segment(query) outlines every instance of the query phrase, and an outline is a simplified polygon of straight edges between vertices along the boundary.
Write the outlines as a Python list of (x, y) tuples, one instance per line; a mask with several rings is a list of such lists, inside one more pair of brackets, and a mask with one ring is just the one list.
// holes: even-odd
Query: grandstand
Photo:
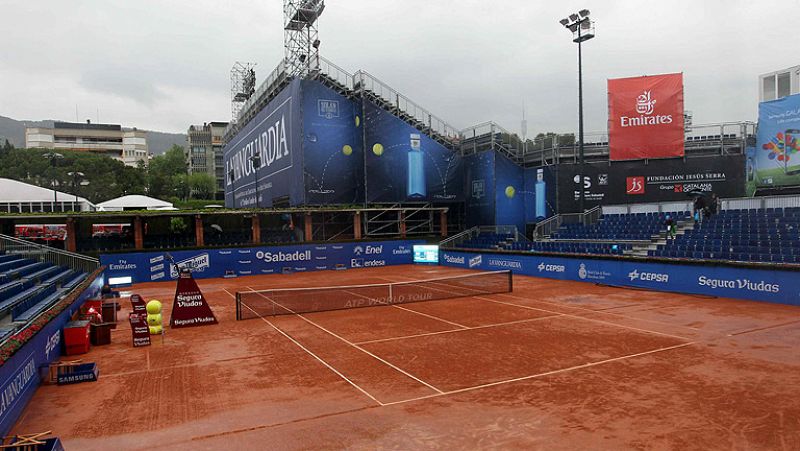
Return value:
[(27, 326), (33, 319), (70, 293), (74, 289), (93, 271), (99, 267), (98, 260), (36, 244), (0, 234), (0, 340), (4, 339)]

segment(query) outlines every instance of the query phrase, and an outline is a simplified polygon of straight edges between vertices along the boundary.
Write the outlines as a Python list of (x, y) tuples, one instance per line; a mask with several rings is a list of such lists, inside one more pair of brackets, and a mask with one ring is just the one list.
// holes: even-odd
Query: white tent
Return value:
[(173, 204), (162, 200), (142, 195), (128, 195), (113, 199), (97, 204), (98, 210), (103, 211), (145, 210), (170, 210), (174, 209)]
[(0, 212), (19, 213), (51, 212), (82, 211), (89, 211), (94, 210), (94, 205), (86, 199), (75, 195), (33, 185), (10, 179), (0, 178)]

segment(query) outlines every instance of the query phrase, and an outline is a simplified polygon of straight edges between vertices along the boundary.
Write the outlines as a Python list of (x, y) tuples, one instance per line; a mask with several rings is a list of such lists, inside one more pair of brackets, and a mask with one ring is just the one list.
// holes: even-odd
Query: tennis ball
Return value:
[(505, 193), (506, 197), (511, 198), (513, 198), (515, 195), (515, 188), (512, 186), (507, 186), (505, 190)]
[(146, 309), (147, 313), (152, 314), (157, 314), (161, 312), (162, 306), (161, 302), (157, 300), (150, 300), (146, 305)]
[(355, 126), (358, 127), (360, 126), (360, 122), (361, 122), (360, 118), (357, 114), (355, 117)]
[(352, 154), (353, 150), (351, 146), (349, 145), (345, 145), (342, 149), (342, 153), (346, 156), (350, 156)]
[(159, 314), (148, 314), (147, 317), (147, 322), (149, 326), (161, 326), (162, 324), (162, 316), (159, 312)]
[(149, 327), (149, 331), (151, 335), (156, 335), (161, 334), (162, 330), (162, 326), (160, 325), (156, 326), (151, 326)]
[(380, 156), (383, 154), (384, 150), (383, 144), (377, 143), (373, 146), (373, 152), (376, 156)]

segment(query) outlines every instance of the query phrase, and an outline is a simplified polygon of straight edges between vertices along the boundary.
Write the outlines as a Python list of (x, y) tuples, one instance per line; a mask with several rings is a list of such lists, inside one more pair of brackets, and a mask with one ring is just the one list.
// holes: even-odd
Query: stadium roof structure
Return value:
[(147, 196), (141, 195), (127, 195), (96, 204), (99, 211), (105, 211), (143, 210), (171, 210), (175, 209), (172, 203)]

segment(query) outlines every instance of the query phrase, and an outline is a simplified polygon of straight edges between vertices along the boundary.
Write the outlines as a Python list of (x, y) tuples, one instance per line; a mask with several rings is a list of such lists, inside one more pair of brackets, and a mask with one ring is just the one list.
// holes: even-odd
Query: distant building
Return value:
[(186, 160), (189, 173), (207, 173), (215, 177), (217, 185), (217, 191), (220, 198), (224, 196), (225, 173), (223, 159), (223, 136), (228, 122), (211, 122), (201, 125), (191, 125), (188, 130), (188, 144), (185, 151)]
[(98, 153), (120, 161), (129, 166), (136, 166), (140, 160), (147, 163), (148, 157), (147, 132), (135, 129), (125, 131), (120, 125), (112, 124), (92, 124), (88, 119), (86, 123), (55, 122), (53, 128), (33, 127), (26, 127), (26, 147), (59, 150)]
[(800, 65), (762, 75), (759, 78), (759, 101), (761, 102), (773, 100), (800, 93)]

